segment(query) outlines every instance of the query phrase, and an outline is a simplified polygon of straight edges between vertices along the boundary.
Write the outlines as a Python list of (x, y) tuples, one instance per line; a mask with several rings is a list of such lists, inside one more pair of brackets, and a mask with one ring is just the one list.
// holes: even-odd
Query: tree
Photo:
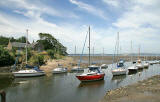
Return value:
[(13, 56), (10, 55), (8, 51), (1, 46), (0, 47), (0, 66), (3, 66), (10, 65), (14, 64), (15, 60)]
[(67, 51), (66, 47), (65, 47), (55, 38), (50, 34), (46, 33), (39, 33), (40, 40), (37, 41), (42, 44), (43, 44), (44, 48), (44, 50), (52, 50), (56, 53), (60, 54), (61, 55), (66, 55), (67, 54), (66, 49)]
[(17, 42), (26, 43), (26, 38), (27, 37), (23, 36), (19, 38), (18, 37)]

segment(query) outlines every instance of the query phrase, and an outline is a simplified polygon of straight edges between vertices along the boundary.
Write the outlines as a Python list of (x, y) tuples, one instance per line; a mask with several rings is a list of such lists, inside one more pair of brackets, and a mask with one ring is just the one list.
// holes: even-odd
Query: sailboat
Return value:
[(58, 67), (52, 70), (53, 75), (54, 74), (67, 73), (68, 69), (63, 67), (61, 64), (58, 64)]
[(127, 70), (124, 65), (124, 61), (122, 60), (119, 61), (118, 57), (119, 43), (119, 32), (117, 35), (117, 40), (115, 48), (115, 52), (117, 49), (117, 58), (116, 69), (113, 69), (112, 72), (113, 76), (120, 75), (126, 75), (127, 71)]
[[(80, 72), (84, 71), (84, 68), (81, 68), (79, 63), (71, 69), (71, 72)], [(75, 47), (75, 57), (76, 55), (76, 45)], [(76, 58), (73, 59), (76, 60)]]
[(90, 64), (90, 26), (89, 28), (89, 61), (88, 72), (87, 73), (83, 73), (79, 75), (76, 75), (77, 79), (78, 79), (83, 82), (88, 81), (92, 81), (103, 80), (105, 75), (105, 74), (101, 69), (99, 66), (91, 65)]
[(143, 66), (144, 64), (144, 68), (148, 68), (149, 67), (149, 63), (147, 61), (147, 57), (145, 55)]
[(26, 44), (26, 69), (17, 71), (16, 72), (12, 72), (15, 77), (30, 77), (41, 76), (45, 75), (44, 71), (40, 70), (39, 67), (35, 66), (28, 66), (27, 63), (27, 53), (28, 55), (27, 51), (28, 39), (28, 29), (27, 31)]
[[(138, 68), (138, 67), (133, 63), (134, 64), (129, 67), (128, 68), (129, 73), (132, 73), (137, 72)], [(133, 61), (132, 48), (132, 40), (131, 42), (131, 65)]]
[(138, 67), (138, 69), (143, 69), (144, 68), (144, 64), (143, 66), (141, 59), (140, 58), (140, 46), (139, 49), (139, 57), (136, 64), (136, 67)]
[[(107, 64), (103, 64), (101, 61), (101, 67), (100, 65), (101, 69), (105, 69), (109, 67), (108, 66)], [(102, 61), (104, 60), (104, 47), (103, 50)]]

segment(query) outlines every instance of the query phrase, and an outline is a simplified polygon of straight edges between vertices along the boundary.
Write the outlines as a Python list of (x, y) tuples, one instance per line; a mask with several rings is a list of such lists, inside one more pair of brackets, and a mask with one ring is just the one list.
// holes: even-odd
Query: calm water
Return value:
[(2, 83), (2, 79), (0, 79), (0, 84), (6, 84), (6, 87), (3, 87), (7, 94), (7, 102), (98, 102), (105, 94), (108, 90), (114, 89), (123, 86), (134, 83), (140, 80), (146, 79), (149, 77), (160, 74), (160, 66), (158, 63), (157, 65), (153, 65), (148, 68), (138, 72), (136, 74), (128, 75), (124, 76), (112, 77), (111, 70), (111, 66), (110, 64), (109, 68), (104, 70), (106, 74), (104, 81), (91, 82), (87, 83), (80, 83), (80, 81), (76, 79), (75, 75), (77, 74), (75, 73), (70, 73), (55, 75), (49, 77), (45, 76), (44, 77), (24, 78), (19, 78), (15, 79), (12, 83)]

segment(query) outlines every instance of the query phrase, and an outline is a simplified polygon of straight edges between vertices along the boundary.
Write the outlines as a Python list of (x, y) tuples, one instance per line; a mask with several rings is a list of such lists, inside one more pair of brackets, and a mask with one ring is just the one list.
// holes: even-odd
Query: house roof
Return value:
[[(26, 43), (15, 42), (11, 42), (11, 45), (14, 47), (25, 48), (26, 44)], [(30, 47), (34, 48), (38, 43), (39, 42), (35, 42), (31, 44), (28, 44), (28, 47)]]
[(13, 47), (19, 47), (24, 48), (26, 45), (26, 43), (14, 42), (11, 43)]

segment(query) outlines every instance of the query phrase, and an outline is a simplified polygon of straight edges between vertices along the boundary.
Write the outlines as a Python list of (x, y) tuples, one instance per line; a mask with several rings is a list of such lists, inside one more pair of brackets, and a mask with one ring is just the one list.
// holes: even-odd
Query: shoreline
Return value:
[(154, 76), (142, 81), (138, 81), (137, 83), (123, 87), (119, 88), (114, 90), (108, 91), (102, 100), (99, 101), (102, 102), (132, 102), (130, 101), (135, 102), (159, 102), (160, 98), (159, 96), (160, 92), (160, 75), (155, 75), (157, 76)]

